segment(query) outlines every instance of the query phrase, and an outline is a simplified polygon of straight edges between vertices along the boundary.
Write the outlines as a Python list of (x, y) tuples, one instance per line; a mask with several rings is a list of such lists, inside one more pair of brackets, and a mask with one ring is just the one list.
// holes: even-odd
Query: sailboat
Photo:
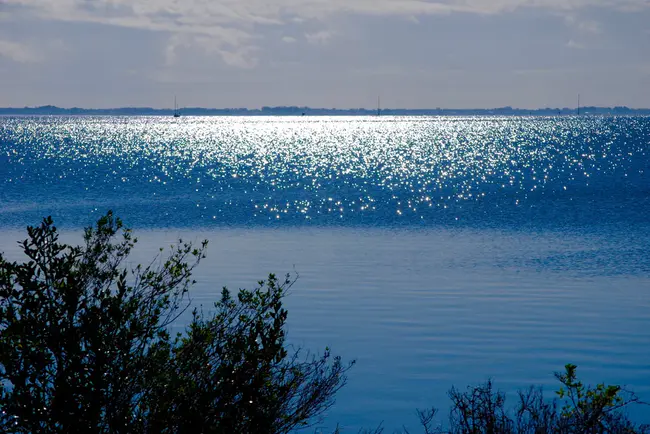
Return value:
[(176, 118), (180, 117), (180, 112), (178, 110), (176, 98), (176, 96), (175, 95), (174, 104), (174, 108), (173, 117)]

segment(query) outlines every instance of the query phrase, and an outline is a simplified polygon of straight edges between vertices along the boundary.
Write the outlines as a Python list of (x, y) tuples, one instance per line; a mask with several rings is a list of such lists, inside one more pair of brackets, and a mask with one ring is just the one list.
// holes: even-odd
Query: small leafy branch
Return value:
[(582, 429), (578, 432), (616, 432), (623, 428), (631, 430), (626, 432), (633, 432), (632, 427), (619, 410), (631, 404), (641, 402), (637, 396), (617, 385), (611, 385), (597, 384), (595, 388), (587, 387), (577, 379), (576, 372), (577, 366), (572, 364), (566, 364), (564, 373), (556, 373), (556, 378), (564, 385), (556, 393), (560, 399), (565, 399), (565, 403), (561, 410), (560, 418), (567, 427), (574, 430)]

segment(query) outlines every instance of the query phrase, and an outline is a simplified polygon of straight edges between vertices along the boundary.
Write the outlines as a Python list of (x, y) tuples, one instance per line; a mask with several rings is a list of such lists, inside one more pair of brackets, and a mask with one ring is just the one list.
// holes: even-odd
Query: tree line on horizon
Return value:
[[(180, 113), (184, 115), (290, 115), (294, 116), (309, 115), (359, 115), (368, 116), (380, 114), (385, 115), (410, 115), (414, 116), (423, 115), (455, 115), (459, 116), (476, 115), (508, 115), (525, 116), (530, 115), (547, 116), (585, 114), (598, 115), (650, 115), (650, 108), (631, 108), (623, 106), (609, 107), (599, 107), (593, 106), (581, 107), (579, 111), (575, 108), (541, 108), (529, 109), (506, 107), (486, 109), (448, 109), (444, 108), (426, 109), (406, 109), (384, 108), (380, 109), (352, 108), (347, 109), (325, 108), (313, 108), (305, 106), (265, 106), (259, 109), (239, 108), (212, 108), (188, 107), (180, 109)], [(35, 107), (12, 107), (0, 108), (0, 115), (150, 115), (171, 116), (175, 113), (173, 108), (127, 107), (99, 109), (83, 108), (63, 108), (51, 105)]]

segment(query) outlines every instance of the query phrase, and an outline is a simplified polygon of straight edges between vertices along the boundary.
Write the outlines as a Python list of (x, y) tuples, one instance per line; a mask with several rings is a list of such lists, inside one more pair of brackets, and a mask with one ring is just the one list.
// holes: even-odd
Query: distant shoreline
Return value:
[[(586, 115), (650, 115), (650, 108), (606, 107), (581, 107), (579, 113), (577, 108), (548, 108), (526, 109), (507, 107), (488, 109), (446, 109), (442, 108), (430, 109), (381, 109), (381, 115), (392, 116), (457, 116), (488, 115), (507, 116), (548, 116), (585, 114)], [(377, 109), (336, 109), (284, 106), (278, 107), (263, 107), (259, 109), (235, 108), (226, 108), (222, 109), (191, 107), (181, 109), (180, 114), (187, 116), (333, 116), (377, 116)], [(0, 108), (0, 115), (34, 115), (38, 116), (57, 115), (83, 115), (142, 116), (173, 116), (174, 109), (157, 109), (145, 107), (129, 107), (102, 109), (72, 108), (64, 108), (48, 105), (49, 106), (14, 108)]]

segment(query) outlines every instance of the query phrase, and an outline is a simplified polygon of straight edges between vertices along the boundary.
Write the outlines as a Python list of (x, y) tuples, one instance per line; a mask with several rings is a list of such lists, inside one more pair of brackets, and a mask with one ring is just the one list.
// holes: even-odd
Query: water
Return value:
[(300, 278), (288, 300), (290, 340), (316, 350), (330, 344), (336, 354), (359, 360), (322, 427), (330, 429), (339, 421), (348, 433), (383, 422), (388, 430), (415, 424), (414, 408), (435, 404), (445, 409), (447, 388), (492, 379), (508, 393), (534, 382), (554, 391), (553, 373), (571, 361), (587, 381), (626, 384), (650, 401), (650, 315), (650, 261), (647, 254), (650, 243), (650, 117), (487, 118), (333, 118), (210, 118), (84, 117), (0, 118), (0, 238), (4, 252), (16, 256), (15, 240), (25, 238), (20, 229), (51, 213), (70, 240), (77, 241), (80, 229), (111, 208), (135, 229), (141, 242), (133, 260), (143, 260), (178, 237), (211, 240), (208, 258), (198, 269), (194, 303), (209, 305), (223, 284), (233, 288), (249, 286), (269, 272), (299, 271)]

